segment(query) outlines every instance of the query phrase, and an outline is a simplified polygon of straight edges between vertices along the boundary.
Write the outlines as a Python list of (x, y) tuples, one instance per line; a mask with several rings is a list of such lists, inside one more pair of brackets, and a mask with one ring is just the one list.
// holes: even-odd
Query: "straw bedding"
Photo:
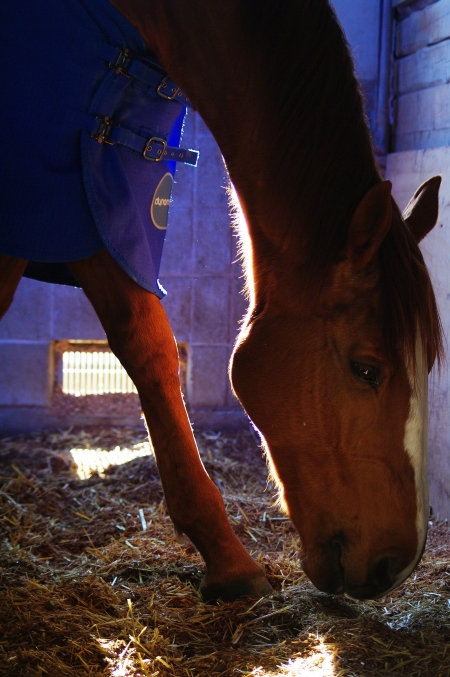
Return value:
[(1, 476), (0, 507), (1, 514), (0, 675), (29, 676), (199, 677), (239, 676), (272, 677), (322, 676), (326, 677), (396, 675), (444, 677), (450, 674), (450, 577), (447, 524), (431, 524), (427, 551), (422, 563), (409, 581), (386, 599), (364, 603), (319, 593), (307, 581), (297, 561), (297, 536), (290, 524), (273, 506), (273, 490), (266, 486), (265, 464), (251, 431), (234, 437), (208, 432), (197, 437), (206, 468), (223, 493), (232, 525), (246, 546), (264, 565), (276, 593), (265, 599), (205, 605), (196, 593), (204, 565), (190, 543), (179, 543), (166, 512), (154, 459), (143, 432), (130, 429), (90, 429), (7, 438), (0, 441)]

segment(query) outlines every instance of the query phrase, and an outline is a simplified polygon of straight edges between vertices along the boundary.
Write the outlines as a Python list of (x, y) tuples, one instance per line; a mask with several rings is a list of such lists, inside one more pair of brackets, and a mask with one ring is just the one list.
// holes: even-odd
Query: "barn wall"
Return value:
[[(450, 0), (440, 0), (433, 2), (409, 2), (393, 0), (395, 13), (392, 97), (392, 130), (391, 147), (393, 152), (387, 157), (387, 178), (392, 180), (394, 193), (401, 207), (405, 206), (419, 184), (434, 174), (442, 174), (443, 180), (440, 196), (440, 215), (438, 225), (425, 240), (422, 246), (435, 288), (447, 342), (450, 335), (450, 84)], [(441, 518), (450, 519), (450, 413), (449, 406), (450, 364), (447, 358), (440, 375), (433, 371), (430, 381), (429, 458), (430, 502), (435, 514)]]
[(365, 96), (366, 110), (370, 123), (372, 131), (375, 135), (377, 126), (377, 106), (379, 95), (380, 45), (383, 0), (365, 0), (361, 3), (354, 0), (331, 0), (351, 48), (357, 74)]
[[(20, 283), (11, 308), (0, 323), (0, 432), (5, 433), (36, 430), (48, 427), (57, 427), (63, 424), (74, 425), (77, 421), (69, 420), (63, 422), (50, 415), (48, 410), (51, 400), (54, 380), (52, 344), (54, 340), (72, 339), (103, 340), (105, 336), (92, 308), (81, 290), (64, 286), (47, 284), (24, 278)], [(122, 423), (134, 423), (125, 419)], [(81, 419), (80, 424), (86, 423)]]
[(393, 150), (399, 151), (447, 146), (450, 140), (450, 30), (450, 0), (440, 0), (415, 11), (408, 12), (408, 7), (420, 7), (417, 3), (394, 2), (399, 12), (395, 34), (394, 89), (394, 122), (392, 144)]
[[(450, 146), (441, 148), (402, 152), (389, 155), (387, 163), (387, 175), (393, 182), (395, 196), (401, 208), (405, 207), (418, 186), (425, 180), (436, 173), (442, 173), (443, 179), (440, 195), (440, 214), (437, 226), (425, 239), (421, 247), (432, 278), (438, 302), (447, 343), (450, 336)], [(430, 376), (429, 463), (430, 501), (434, 514), (441, 518), (450, 519), (450, 365), (448, 360), (443, 364), (440, 375), (435, 368)]]

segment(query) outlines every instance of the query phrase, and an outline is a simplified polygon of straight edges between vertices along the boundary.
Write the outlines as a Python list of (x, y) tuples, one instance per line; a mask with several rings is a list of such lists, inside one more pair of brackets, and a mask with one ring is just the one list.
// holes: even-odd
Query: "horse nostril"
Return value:
[(372, 567), (369, 578), (370, 585), (381, 592), (390, 588), (394, 583), (399, 570), (399, 560), (396, 558), (387, 556), (379, 559)]
[(342, 548), (341, 542), (338, 540), (332, 540), (328, 546), (328, 556), (330, 577), (329, 584), (326, 591), (332, 594), (342, 594), (344, 591), (344, 575), (343, 568), (341, 564)]

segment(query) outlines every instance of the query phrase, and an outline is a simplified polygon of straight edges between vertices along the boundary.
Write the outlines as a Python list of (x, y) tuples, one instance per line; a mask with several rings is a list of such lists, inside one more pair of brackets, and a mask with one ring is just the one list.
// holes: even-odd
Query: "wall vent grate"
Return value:
[(136, 387), (115, 355), (108, 351), (82, 351), (70, 350), (62, 353), (62, 393), (77, 396), (93, 395), (137, 393)]

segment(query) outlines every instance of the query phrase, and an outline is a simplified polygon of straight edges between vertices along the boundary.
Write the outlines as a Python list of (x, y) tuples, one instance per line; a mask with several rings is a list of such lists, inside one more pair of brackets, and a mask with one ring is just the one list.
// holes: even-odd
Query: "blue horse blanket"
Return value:
[(135, 28), (106, 0), (44, 0), (40, 2), (14, 0), (0, 5), (0, 28), (2, 93), (0, 155), (0, 253), (30, 260), (29, 275), (40, 279), (69, 283), (73, 280), (62, 263), (89, 257), (105, 246), (127, 274), (141, 286), (160, 297), (165, 293), (157, 280), (165, 234), (175, 163), (161, 157), (196, 163), (196, 152), (178, 149), (186, 107), (186, 97), (174, 87), (175, 99), (169, 99), (158, 93), (158, 83), (168, 87), (161, 67), (148, 55), (144, 42)]

